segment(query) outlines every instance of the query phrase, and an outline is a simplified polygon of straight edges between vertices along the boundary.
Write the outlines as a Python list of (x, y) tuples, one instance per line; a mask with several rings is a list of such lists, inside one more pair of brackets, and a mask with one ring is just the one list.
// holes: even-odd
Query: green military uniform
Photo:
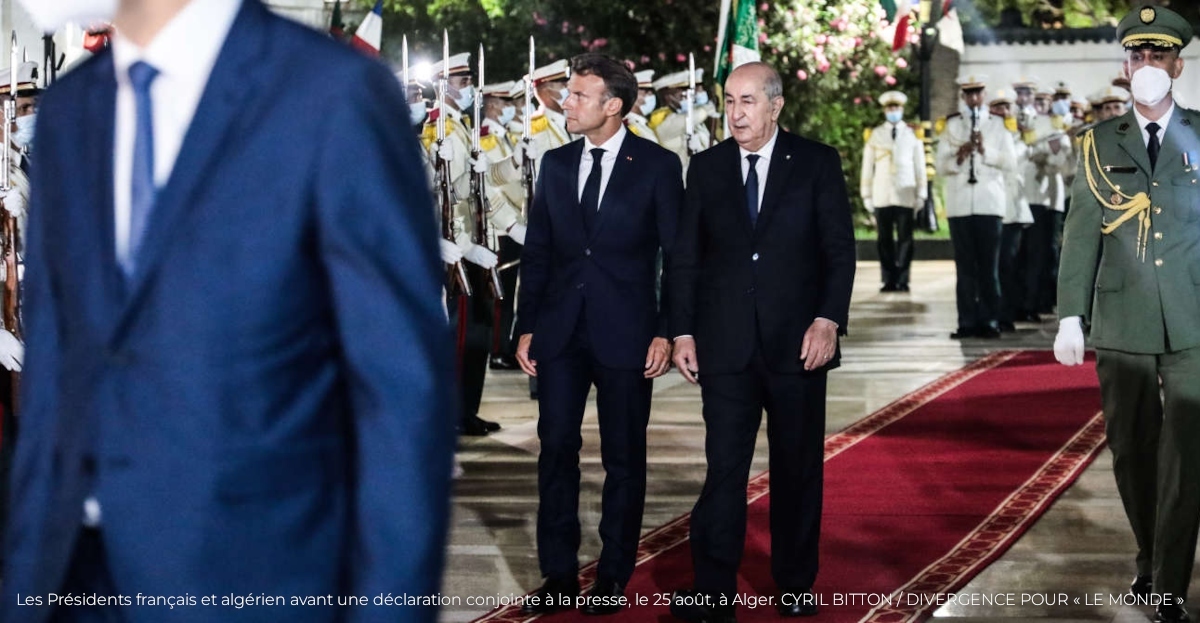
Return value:
[[(1137, 571), (1140, 577), (1153, 576), (1153, 592), (1186, 597), (1200, 524), (1200, 303), (1200, 113), (1174, 105), (1167, 120), (1155, 166), (1134, 110), (1100, 123), (1082, 135), (1071, 206), (1066, 222), (1059, 276), (1058, 307), (1060, 318), (1081, 317), (1097, 350), (1097, 365), (1109, 441), (1119, 491), (1138, 544)], [(1134, 10), (1117, 28), (1124, 46), (1169, 45), (1179, 49), (1192, 38), (1192, 28), (1178, 15), (1154, 6)], [(1165, 615), (1159, 608), (1159, 620), (1184, 620)]]

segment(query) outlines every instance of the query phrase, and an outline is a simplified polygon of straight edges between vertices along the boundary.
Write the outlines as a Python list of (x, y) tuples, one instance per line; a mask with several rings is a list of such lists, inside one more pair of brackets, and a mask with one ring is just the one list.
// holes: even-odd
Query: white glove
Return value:
[(6, 330), (0, 330), (0, 365), (12, 372), (20, 372), (22, 369), (22, 365), (24, 354), (24, 346), (14, 335)]
[(463, 257), (463, 253), (455, 243), (442, 238), (439, 241), (440, 252), (443, 262), (447, 264), (454, 264), (460, 261)]
[(455, 152), (453, 145), (449, 140), (443, 141), (437, 152), (438, 158), (449, 163), (454, 160)]
[(514, 161), (520, 166), (526, 157), (535, 162), (537, 161), (541, 154), (537, 146), (531, 141), (522, 140), (518, 142), (513, 155)]
[(471, 165), (474, 172), (480, 174), (487, 173), (490, 165), (489, 159), (486, 153), (480, 152), (477, 157), (471, 160)]
[(1054, 342), (1054, 351), (1055, 357), (1059, 363), (1069, 366), (1082, 364), (1084, 359), (1085, 341), (1081, 323), (1081, 316), (1071, 316), (1060, 320), (1059, 329)]
[(488, 269), (495, 267), (498, 262), (498, 258), (496, 254), (488, 249), (480, 245), (473, 244), (463, 253), (463, 257), (468, 261), (483, 268)]
[(707, 147), (704, 143), (703, 138), (700, 134), (694, 133), (688, 141), (688, 147), (692, 152), (697, 153), (706, 149)]
[(0, 190), (0, 200), (11, 217), (18, 219), (23, 219), (26, 214), (26, 202), (21, 192), (14, 188), (6, 192)]
[(525, 242), (527, 227), (519, 223), (514, 223), (508, 231), (508, 236), (517, 243), (523, 246)]
[(869, 212), (873, 212), (874, 208), (872, 200), (868, 198), (864, 198), (863, 201), (864, 208)]

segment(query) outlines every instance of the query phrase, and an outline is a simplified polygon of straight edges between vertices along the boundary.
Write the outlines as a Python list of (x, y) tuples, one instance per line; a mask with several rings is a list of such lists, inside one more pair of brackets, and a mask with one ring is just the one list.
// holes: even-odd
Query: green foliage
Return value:
[(1025, 26), (1041, 27), (1039, 16), (1048, 13), (1057, 13), (1055, 9), (1061, 10), (1062, 27), (1071, 28), (1085, 28), (1115, 25), (1131, 8), (1130, 0), (1061, 0), (1057, 7), (1048, 0), (971, 0), (958, 4), (964, 27), (992, 27), (999, 24), (1001, 12), (1006, 9), (1018, 9)]

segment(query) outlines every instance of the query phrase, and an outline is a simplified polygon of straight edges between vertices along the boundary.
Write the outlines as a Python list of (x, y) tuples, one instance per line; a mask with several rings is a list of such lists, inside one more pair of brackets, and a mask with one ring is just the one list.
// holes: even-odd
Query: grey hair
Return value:
[(764, 90), (768, 100), (781, 97), (783, 96), (783, 86), (781, 77), (777, 70), (767, 63), (759, 61), (753, 61), (741, 65), (735, 70), (748, 69), (760, 70), (765, 74), (764, 79)]

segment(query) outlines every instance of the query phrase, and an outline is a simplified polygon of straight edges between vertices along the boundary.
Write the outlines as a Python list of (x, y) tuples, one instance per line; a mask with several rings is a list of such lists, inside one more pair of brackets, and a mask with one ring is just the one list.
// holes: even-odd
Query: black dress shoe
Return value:
[(1016, 321), (1026, 322), (1041, 323), (1041, 318), (1036, 313), (1024, 311), (1025, 312), (1019, 312), (1016, 316)]
[(976, 330), (972, 328), (961, 327), (950, 334), (950, 339), (967, 339), (976, 337)]
[(522, 614), (546, 614), (574, 608), (579, 592), (579, 586), (576, 578), (548, 578), (542, 586), (529, 596), (521, 609)]
[(1010, 333), (1015, 332), (1015, 327), (1013, 323), (1006, 321), (1002, 321), (998, 323), (999, 330), (1003, 333)]
[(976, 337), (984, 339), (997, 339), (1001, 337), (1001, 331), (998, 326), (986, 326), (976, 332)]
[(880, 289), (880, 293), (893, 292), (899, 291), (899, 289), (896, 285), (892, 284), (886, 284)]
[(896, 286), (896, 291), (899, 292), (909, 292), (910, 290), (908, 284), (900, 284)]
[(605, 578), (598, 578), (595, 584), (583, 600), (580, 610), (585, 615), (606, 615), (615, 614), (628, 604), (623, 591), (623, 586), (618, 582)]
[(672, 616), (690, 623), (736, 623), (735, 610), (734, 605), (719, 606), (716, 599), (710, 595), (694, 590), (686, 589), (673, 591), (669, 610)]
[(1144, 597), (1150, 595), (1152, 590), (1152, 575), (1135, 575), (1135, 577), (1130, 585), (1129, 591), (1133, 596)]
[(519, 365), (514, 356), (508, 355), (493, 355), (489, 361), (489, 368), (493, 370), (508, 371), (516, 370), (520, 369)]
[(808, 588), (807, 589), (791, 590), (781, 591), (776, 604), (778, 614), (783, 617), (794, 617), (813, 616), (818, 613), (817, 599)]
[(1182, 605), (1170, 604), (1164, 604), (1157, 607), (1154, 619), (1155, 623), (1175, 623), (1190, 622), (1190, 617), (1186, 610)]
[[(458, 426), (458, 431), (460, 435), (467, 436), (486, 436), (493, 430), (488, 428), (488, 424), (494, 424), (481, 419), (476, 415), (466, 417), (461, 420)], [(500, 425), (495, 425), (497, 430)]]

